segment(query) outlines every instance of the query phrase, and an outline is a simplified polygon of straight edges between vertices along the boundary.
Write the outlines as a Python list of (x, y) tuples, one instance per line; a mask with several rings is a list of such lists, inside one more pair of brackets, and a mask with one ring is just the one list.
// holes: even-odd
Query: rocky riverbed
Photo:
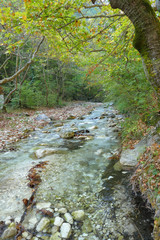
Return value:
[(120, 148), (119, 131), (120, 133), (120, 122), (124, 120), (110, 104), (99, 105), (99, 106), (89, 114), (78, 118), (71, 117), (67, 120), (50, 123), (42, 129), (37, 127), (34, 132), (30, 134), (29, 138), (23, 140), (16, 145), (17, 151), (11, 152), (12, 151), (1, 153), (0, 170), (0, 219), (1, 223), (0, 228), (1, 239), (46, 240), (68, 239), (73, 240), (136, 240), (143, 239), (148, 240), (152, 240), (150, 225), (150, 218), (146, 215), (144, 216), (137, 207), (129, 190), (129, 180), (130, 173), (126, 171), (117, 171), (114, 167)]

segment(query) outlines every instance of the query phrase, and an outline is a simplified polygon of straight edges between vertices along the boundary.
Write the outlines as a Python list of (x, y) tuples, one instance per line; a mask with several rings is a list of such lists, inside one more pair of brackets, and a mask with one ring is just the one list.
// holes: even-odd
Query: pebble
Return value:
[(71, 225), (68, 223), (63, 223), (60, 230), (61, 236), (63, 238), (68, 239), (70, 237), (71, 233)]
[(65, 212), (64, 217), (66, 221), (67, 222), (71, 224), (73, 224), (73, 219), (70, 213), (66, 213)]
[(45, 230), (45, 228), (49, 225), (50, 221), (47, 217), (43, 217), (38, 224), (36, 228), (37, 231), (39, 232)]
[(63, 218), (59, 217), (56, 217), (54, 223), (54, 225), (60, 227), (64, 221)]

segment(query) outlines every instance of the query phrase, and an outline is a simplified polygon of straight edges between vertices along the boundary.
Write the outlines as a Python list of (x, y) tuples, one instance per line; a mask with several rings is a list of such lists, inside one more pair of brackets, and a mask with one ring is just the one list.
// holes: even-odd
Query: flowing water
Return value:
[[(78, 119), (64, 121), (62, 126), (55, 125), (57, 123), (47, 125), (44, 129), (38, 129), (32, 133), (28, 139), (23, 140), (17, 144), (17, 151), (1, 153), (0, 158), (0, 221), (5, 221), (6, 225), (12, 221), (21, 222), (27, 233), (22, 239), (35, 239), (56, 240), (61, 238), (51, 237), (54, 233), (51, 229), (55, 216), (63, 217), (58, 209), (66, 208), (69, 214), (77, 210), (83, 210), (85, 214), (85, 218), (79, 222), (75, 220), (72, 224), (72, 233), (68, 239), (81, 240), (120, 240), (124, 239), (129, 240), (140, 240), (138, 239), (152, 240), (151, 236), (150, 219), (147, 214), (144, 215), (136, 205), (130, 191), (129, 182), (129, 173), (125, 171), (119, 172), (114, 171), (113, 166), (115, 161), (110, 159), (120, 148), (117, 126), (122, 119), (110, 104), (105, 105), (100, 105), (90, 114)], [(46, 160), (48, 164), (44, 169), (38, 170), (42, 181), (38, 187), (36, 194), (35, 201), (39, 203), (51, 203), (50, 211), (54, 211), (53, 218), (48, 228), (42, 231), (38, 231), (36, 227), (42, 217), (34, 205), (21, 219), (24, 212), (24, 206), (22, 199), (29, 199), (32, 194), (32, 189), (27, 186), (28, 181), (27, 177), (29, 170), (37, 164)], [(59, 149), (59, 152), (44, 157), (40, 159), (36, 159), (34, 154), (37, 149), (46, 149), (44, 148)], [(76, 138), (68, 139), (61, 138), (61, 132), (73, 131), (79, 133)]]

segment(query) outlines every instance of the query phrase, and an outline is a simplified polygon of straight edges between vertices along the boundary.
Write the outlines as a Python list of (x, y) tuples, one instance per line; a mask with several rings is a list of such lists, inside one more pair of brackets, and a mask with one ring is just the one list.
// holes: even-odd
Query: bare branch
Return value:
[(88, 16), (84, 16), (77, 18), (76, 18), (73, 20), (63, 25), (56, 29), (56, 31), (60, 30), (60, 29), (64, 28), (73, 23), (82, 19), (89, 19), (104, 18), (110, 18), (119, 17), (123, 17), (126, 15), (124, 14), (118, 14), (108, 15), (100, 14), (102, 15)]
[(82, 7), (86, 8), (90, 8), (88, 9), (93, 8), (97, 8), (95, 7), (100, 8), (101, 8), (105, 6), (109, 6), (108, 5), (102, 4), (96, 4), (94, 5), (87, 5), (89, 6), (85, 5)]
[(9, 56), (0, 67), (0, 70), (6, 65), (8, 61), (11, 57), (12, 56)]
[(18, 76), (31, 65), (35, 57), (35, 56), (39, 50), (39, 49), (45, 38), (44, 36), (43, 36), (40, 42), (37, 47), (37, 48), (34, 52), (31, 58), (26, 64), (26, 65), (19, 70), (13, 75), (11, 77), (5, 78), (1, 80), (0, 81), (0, 85), (11, 81), (17, 77)]
[(97, 33), (90, 37), (82, 41), (70, 49), (72, 50), (78, 46), (79, 45), (86, 42), (91, 40), (95, 38), (99, 35), (101, 35), (104, 31), (110, 27), (117, 21), (121, 18), (119, 16), (119, 18), (115, 20), (101, 30)]
[(99, 52), (107, 52), (107, 50), (105, 49), (93, 49), (95, 50), (91, 50), (90, 53)]

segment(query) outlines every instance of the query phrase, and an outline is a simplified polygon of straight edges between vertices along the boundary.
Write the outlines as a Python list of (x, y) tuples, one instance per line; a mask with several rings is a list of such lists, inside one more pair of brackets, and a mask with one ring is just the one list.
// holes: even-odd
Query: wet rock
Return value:
[(62, 127), (64, 124), (60, 122), (61, 123), (58, 123), (54, 124), (54, 127)]
[(108, 126), (110, 127), (114, 127), (117, 126), (117, 123), (112, 123)]
[(118, 128), (120, 127), (117, 127), (113, 129), (113, 132), (120, 132), (122, 130)]
[(65, 221), (71, 224), (73, 224), (73, 219), (70, 213), (65, 213), (64, 215), (64, 219), (67, 220)]
[(73, 219), (75, 219), (77, 221), (83, 221), (85, 216), (85, 212), (82, 210), (78, 210), (73, 212), (72, 213)]
[(35, 155), (38, 159), (46, 156), (52, 154), (61, 154), (66, 153), (66, 150), (68, 149), (60, 149), (56, 148), (58, 149), (54, 148), (47, 148), (45, 149), (39, 149), (35, 151)]
[(97, 156), (102, 154), (103, 153), (103, 149), (99, 149), (95, 152), (95, 156), (96, 154)]
[(90, 130), (93, 130), (98, 129), (98, 126), (94, 125), (96, 126), (92, 126), (88, 129)]
[(60, 133), (60, 137), (66, 139), (70, 139), (74, 137), (75, 133), (72, 131), (66, 130), (68, 131), (63, 131)]
[(50, 221), (47, 217), (43, 217), (38, 224), (36, 228), (36, 229), (38, 232), (43, 231), (47, 226), (48, 228), (48, 226), (50, 222)]
[(59, 217), (56, 217), (54, 223), (54, 225), (60, 227), (64, 221), (63, 218)]
[(63, 223), (60, 230), (61, 236), (62, 238), (67, 239), (70, 237), (71, 233), (71, 225), (68, 223)]
[(17, 234), (17, 231), (15, 223), (11, 223), (9, 227), (4, 231), (1, 237), (2, 240), (5, 239), (7, 239), (13, 237)]
[(76, 139), (81, 139), (88, 140), (92, 140), (94, 137), (91, 135), (79, 135), (81, 136), (76, 136)]
[(109, 117), (114, 118), (117, 116), (113, 113), (111, 113), (110, 115), (109, 113)]
[(41, 121), (50, 122), (51, 121), (49, 117), (44, 114), (39, 114), (36, 118), (37, 121)]
[(36, 204), (36, 208), (39, 210), (43, 209), (47, 209), (51, 207), (51, 203), (49, 202), (41, 202)]
[(49, 240), (61, 240), (61, 236), (60, 232), (57, 232), (53, 234), (52, 235)]
[(70, 115), (67, 119), (67, 120), (71, 120), (76, 118), (76, 116)]

